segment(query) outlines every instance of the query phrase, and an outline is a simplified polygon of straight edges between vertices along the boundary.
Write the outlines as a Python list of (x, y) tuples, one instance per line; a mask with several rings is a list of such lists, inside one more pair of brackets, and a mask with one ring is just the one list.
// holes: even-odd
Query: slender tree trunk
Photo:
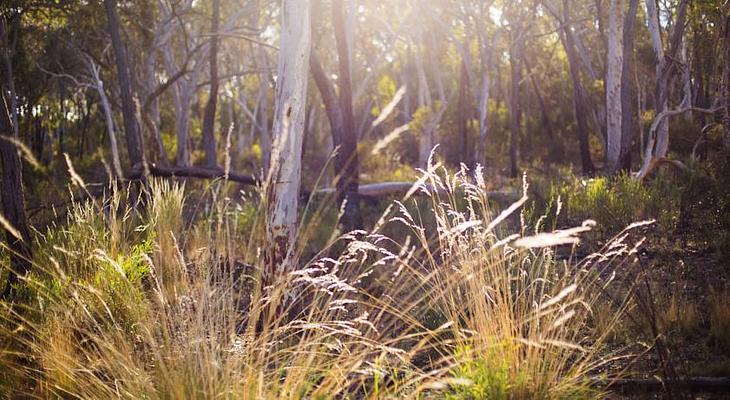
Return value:
[(479, 94), (478, 115), (479, 113), (479, 123), (478, 144), (475, 146), (476, 154), (474, 159), (477, 164), (486, 164), (486, 152), (489, 128), (489, 121), (488, 116), (489, 112), (488, 105), (489, 105), (491, 81), (490, 76), (490, 55), (489, 51), (490, 47), (486, 43), (482, 43), (480, 50), (481, 54), (481, 74), (482, 78), (481, 87)]
[[(423, 63), (422, 57), (418, 55), (415, 58), (418, 81), (418, 105), (419, 109), (430, 108), (432, 105), (432, 100), (430, 90)], [(424, 121), (419, 144), (419, 160), (418, 164), (421, 169), (426, 169), (431, 152), (433, 148), (433, 132), (429, 123)], [(424, 45), (421, 32), (419, 30), (418, 37), (419, 50), (423, 55), (424, 49)]]
[(529, 62), (525, 59), (525, 65), (526, 71), (530, 78), (531, 83), (540, 108), (541, 120), (543, 127), (547, 132), (550, 139), (554, 139), (554, 131), (549, 117), (549, 113), (545, 102), (538, 84)]
[[(152, 34), (146, 37), (145, 45), (148, 50), (142, 66), (145, 96), (150, 96), (157, 86), (157, 72), (156, 68), (157, 52), (157, 48), (169, 40), (171, 30), (162, 24), (155, 25), (154, 7), (144, 7), (142, 16), (144, 23), (154, 27), (148, 31)], [(156, 152), (154, 161), (161, 165), (165, 166), (169, 166), (169, 157), (165, 148), (161, 133), (161, 118), (159, 105), (160, 100), (158, 95), (150, 103), (147, 109), (142, 108), (141, 112), (142, 126), (149, 130), (149, 136), (155, 141)]]
[(459, 93), (457, 109), (457, 127), (462, 145), (461, 160), (471, 167), (473, 163), (470, 159), (473, 152), (469, 150), (469, 139), (468, 122), (470, 118), (471, 103), (469, 100), (469, 80), (468, 78), (466, 62), (462, 59), (460, 65), (459, 88)]
[(620, 152), (619, 154), (617, 168), (624, 171), (630, 171), (631, 167), (631, 153), (632, 141), (634, 136), (633, 111), (634, 98), (632, 89), (633, 69), (634, 32), (635, 28), (636, 15), (638, 7), (638, 0), (629, 0), (629, 8), (626, 15), (623, 28), (623, 60), (621, 80), (621, 106), (622, 110), (621, 137)]
[[(656, 0), (646, 0), (647, 18), (647, 23), (656, 57), (657, 62), (656, 67), (655, 104), (655, 114), (658, 115), (668, 110), (668, 99), (665, 95), (666, 89), (663, 73), (665, 62), (664, 50), (661, 35)], [(658, 142), (668, 143), (668, 119), (663, 119), (656, 131), (657, 139), (657, 155), (659, 152)]]
[(132, 91), (132, 86), (129, 74), (125, 49), (121, 39), (120, 26), (116, 8), (117, 4), (116, 0), (103, 0), (108, 21), (108, 28), (115, 56), (119, 84), (122, 109), (128, 153), (132, 165), (143, 163), (144, 157), (142, 139), (138, 127), (135, 115), (135, 109)]
[(264, 252), (266, 265), (262, 278), (264, 285), (269, 285), (278, 277), (283, 276), (295, 267), (293, 248), (297, 234), (297, 210), (301, 173), (301, 157), (306, 107), (308, 69), (311, 41), (310, 0), (282, 0), (280, 48), (276, 88), (276, 105), (273, 124), (274, 144), (266, 187), (267, 213), (267, 247)]
[[(595, 103), (590, 95), (586, 92), (584, 87), (581, 85), (583, 92), (582, 96), (587, 103), (585, 107), (590, 117), (590, 121), (594, 124), (598, 136), (602, 139), (601, 142), (605, 149), (607, 140), (606, 109), (603, 102)], [(592, 64), (590, 53), (583, 42), (580, 34), (571, 31), (570, 34), (571, 35), (575, 50), (590, 80), (590, 84), (594, 85), (599, 78), (598, 74)]]
[(58, 160), (63, 160), (63, 156), (65, 152), (64, 141), (65, 130), (66, 120), (66, 95), (65, 80), (61, 79), (57, 81), (58, 87), (58, 92), (60, 107), (60, 118), (57, 130), (58, 134), (58, 146), (56, 156)]
[(621, 93), (623, 61), (622, 10), (622, 0), (611, 0), (609, 8), (608, 29), (607, 67), (606, 74), (606, 101), (607, 133), (607, 148), (606, 157), (608, 170), (613, 173), (619, 169), (619, 162), (621, 150), (622, 134), (622, 110)]
[(188, 87), (183, 87), (180, 91), (180, 99), (178, 100), (179, 106), (177, 107), (176, 118), (177, 143), (176, 154), (176, 165), (184, 167), (191, 165), (190, 154), (190, 145), (188, 135), (189, 116), (190, 112), (189, 107), (191, 95), (190, 91)]
[(17, 98), (12, 63), (12, 57), (11, 48), (14, 47), (9, 42), (5, 16), (0, 16), (0, 39), (3, 48), (0, 52), (2, 58), (5, 71), (6, 82), (0, 83), (0, 87), (6, 86), (8, 91), (10, 113), (12, 125), (12, 136), (17, 140), (19, 139), (18, 120)]
[(569, 68), (573, 85), (573, 100), (577, 125), (583, 175), (592, 175), (595, 169), (591, 156), (589, 142), (588, 124), (586, 117), (586, 110), (587, 102), (584, 96), (585, 91), (581, 82), (578, 64), (579, 62), (575, 49), (573, 37), (568, 21), (570, 21), (569, 4), (568, 0), (563, 0), (563, 18), (564, 22), (561, 36), (568, 60)]
[(215, 121), (218, 91), (219, 84), (218, 79), (217, 56), (218, 58), (218, 37), (220, 6), (220, 0), (213, 0), (213, 9), (212, 13), (211, 30), (213, 36), (211, 40), (210, 55), (210, 78), (211, 80), (209, 98), (204, 111), (203, 126), (203, 140), (205, 155), (205, 164), (209, 167), (213, 167), (217, 165), (217, 148), (215, 134)]
[(333, 0), (333, 21), (339, 64), (339, 103), (342, 114), (343, 128), (341, 146), (337, 157), (341, 156), (344, 162), (344, 167), (341, 171), (336, 184), (338, 192), (338, 205), (342, 210), (341, 224), (345, 230), (349, 231), (362, 228), (362, 217), (360, 213), (358, 188), (359, 184), (359, 163), (357, 151), (357, 134), (355, 127), (352, 103), (350, 52), (345, 25), (347, 19), (344, 0)]
[[(518, 177), (517, 149), (517, 145), (520, 132), (520, 92), (521, 70), (521, 43), (513, 37), (511, 39), (509, 56), (510, 64), (511, 87), (510, 96), (510, 139), (509, 150), (510, 176), (514, 177)], [(511, 35), (516, 34), (512, 31)]]
[(107, 96), (102, 79), (101, 79), (98, 65), (94, 64), (92, 60), (89, 60), (89, 68), (95, 81), (95, 87), (100, 97), (100, 100), (105, 119), (110, 146), (111, 148), (114, 171), (117, 177), (124, 177), (121, 165), (121, 161), (118, 149), (113, 118), (113, 113), (110, 102)]
[(25, 212), (24, 193), (21, 171), (21, 162), (16, 146), (4, 137), (12, 135), (13, 127), (7, 107), (6, 97), (4, 93), (0, 97), (0, 164), (2, 172), (0, 183), (0, 197), (4, 219), (10, 224), (10, 228), (5, 227), (4, 232), (8, 245), (11, 267), (3, 293), (1, 298), (8, 299), (12, 294), (19, 277), (25, 277), (31, 270), (31, 236)]
[(412, 83), (411, 74), (412, 57), (411, 56), (411, 47), (409, 42), (406, 49), (405, 62), (401, 67), (402, 85), (406, 86), (407, 90), (402, 103), (402, 109), (401, 122), (405, 124), (410, 122), (412, 118), (411, 93), (413, 87)]
[[(260, 117), (259, 122), (262, 129), (260, 132), (260, 144), (262, 152), (262, 160), (264, 173), (264, 177), (268, 175), (268, 169), (270, 165), (272, 146), (271, 132), (269, 130), (269, 122), (268, 118), (269, 110), (269, 102), (268, 98), (269, 90), (268, 72), (265, 72), (260, 75), (259, 90), (259, 113)], [(260, 50), (261, 64), (265, 70), (268, 70), (269, 64), (266, 56), (265, 51), (262, 47)]]

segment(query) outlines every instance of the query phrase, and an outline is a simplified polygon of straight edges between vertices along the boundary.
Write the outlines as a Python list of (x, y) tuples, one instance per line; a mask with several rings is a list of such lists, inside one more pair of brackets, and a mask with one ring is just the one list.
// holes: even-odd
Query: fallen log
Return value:
[[(147, 166), (150, 175), (158, 177), (171, 177), (213, 179), (226, 178), (225, 170), (218, 168), (196, 167), (175, 167), (161, 166), (150, 162)], [(382, 183), (363, 184), (359, 186), (359, 193), (361, 197), (371, 201), (375, 201), (391, 197), (403, 196), (410, 191), (415, 183), (411, 182), (380, 182)], [(496, 201), (501, 204), (509, 204), (518, 200), (521, 196), (518, 192), (507, 190), (491, 191), (487, 193), (487, 197)], [(229, 172), (227, 178), (231, 181), (246, 185), (258, 186), (262, 183), (259, 179), (253, 176)], [(314, 192), (302, 191), (302, 199), (306, 201), (313, 195), (321, 196), (332, 195), (336, 194), (336, 189), (329, 187), (315, 190)], [(136, 164), (126, 178), (128, 180), (140, 180), (145, 174), (142, 165)], [(446, 191), (442, 188), (433, 188), (427, 183), (423, 185), (428, 191), (442, 194)], [(420, 189), (411, 194), (415, 196), (423, 195), (424, 191)]]
[(146, 176), (147, 171), (150, 175), (158, 177), (172, 177), (189, 178), (212, 179), (225, 179), (242, 184), (255, 186), (261, 184), (260, 180), (253, 176), (240, 174), (233, 172), (228, 172), (228, 174), (221, 168), (195, 167), (163, 166), (152, 163), (148, 163), (146, 172), (142, 164), (136, 164), (125, 179), (132, 180), (139, 180)]
[[(359, 195), (370, 200), (376, 200), (391, 197), (403, 196), (413, 188), (414, 183), (410, 182), (383, 182), (381, 183), (363, 184), (359, 186)], [(487, 197), (501, 203), (509, 203), (517, 201), (522, 195), (514, 191), (506, 190), (502, 191), (493, 191), (487, 192)], [(323, 188), (315, 191), (314, 195), (332, 195), (336, 193), (336, 188)], [(429, 184), (423, 184), (429, 192), (436, 192), (443, 195), (446, 191), (442, 188), (434, 188)], [(424, 195), (424, 191), (419, 189), (412, 194), (416, 196)]]

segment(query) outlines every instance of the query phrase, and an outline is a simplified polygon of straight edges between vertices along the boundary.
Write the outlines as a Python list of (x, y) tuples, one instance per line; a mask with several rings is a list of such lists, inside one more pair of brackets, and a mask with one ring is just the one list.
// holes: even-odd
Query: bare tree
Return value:
[(297, 211), (301, 174), (301, 158), (306, 108), (307, 76), (311, 43), (310, 0), (282, 0), (280, 49), (276, 87), (276, 104), (273, 127), (274, 143), (268, 177), (265, 191), (268, 209), (266, 230), (267, 234), (267, 246), (265, 256), (267, 268), (262, 277), (264, 285), (271, 284), (276, 277), (281, 276), (294, 267), (293, 248), (297, 233)]

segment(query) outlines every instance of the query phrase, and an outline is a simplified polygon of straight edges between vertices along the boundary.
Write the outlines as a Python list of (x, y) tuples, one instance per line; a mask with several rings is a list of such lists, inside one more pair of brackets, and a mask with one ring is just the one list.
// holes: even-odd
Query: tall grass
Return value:
[[(473, 181), (465, 169), (452, 176), (433, 166), (406, 197), (389, 208), (370, 231), (339, 235), (310, 260), (299, 260), (300, 269), (265, 289), (258, 284), (263, 265), (261, 216), (221, 195), (226, 185), (219, 181), (211, 187), (212, 206), (197, 216), (186, 215), (184, 186), (152, 180), (146, 211), (133, 210), (120, 190), (102, 203), (76, 204), (66, 223), (39, 236), (34, 273), (25, 279), (20, 301), (1, 305), (0, 383), (4, 395), (93, 399), (120, 398), (140, 399), (227, 398), (243, 399), (330, 398), (598, 398), (602, 394), (589, 381), (612, 356), (603, 349), (608, 332), (597, 332), (589, 326), (591, 313), (607, 313), (618, 320), (624, 306), (599, 310), (593, 309), (613, 270), (635, 249), (625, 233), (599, 253), (578, 261), (570, 250), (579, 245), (579, 235), (591, 227), (590, 221), (576, 228), (547, 233), (517, 222), (525, 197), (498, 215), (490, 209), (484, 181)], [(276, 307), (287, 290), (296, 290), (300, 301), (287, 311)], [(305, 232), (321, 232), (306, 225), (297, 245), (303, 248), (312, 238)], [(418, 191), (425, 197), (418, 208), (409, 207)], [(318, 224), (317, 211), (306, 223)], [(388, 231), (403, 232), (399, 237), (386, 235)]]

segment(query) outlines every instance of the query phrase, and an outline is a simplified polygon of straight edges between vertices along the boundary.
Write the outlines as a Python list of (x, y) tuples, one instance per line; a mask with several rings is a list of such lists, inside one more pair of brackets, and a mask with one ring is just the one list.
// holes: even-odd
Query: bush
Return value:
[(563, 169), (550, 176), (560, 176), (560, 180), (539, 180), (535, 192), (539, 202), (533, 202), (528, 208), (530, 212), (527, 220), (534, 221), (547, 210), (560, 211), (556, 219), (550, 218), (543, 222), (551, 226), (567, 226), (574, 225), (589, 218), (597, 221), (597, 226), (591, 237), (599, 241), (603, 242), (632, 223), (651, 219), (656, 220), (660, 231), (671, 231), (676, 227), (680, 214), (681, 198), (684, 188), (679, 181), (665, 174), (660, 174), (651, 180), (643, 182), (634, 179), (626, 173), (611, 177), (583, 178)]

